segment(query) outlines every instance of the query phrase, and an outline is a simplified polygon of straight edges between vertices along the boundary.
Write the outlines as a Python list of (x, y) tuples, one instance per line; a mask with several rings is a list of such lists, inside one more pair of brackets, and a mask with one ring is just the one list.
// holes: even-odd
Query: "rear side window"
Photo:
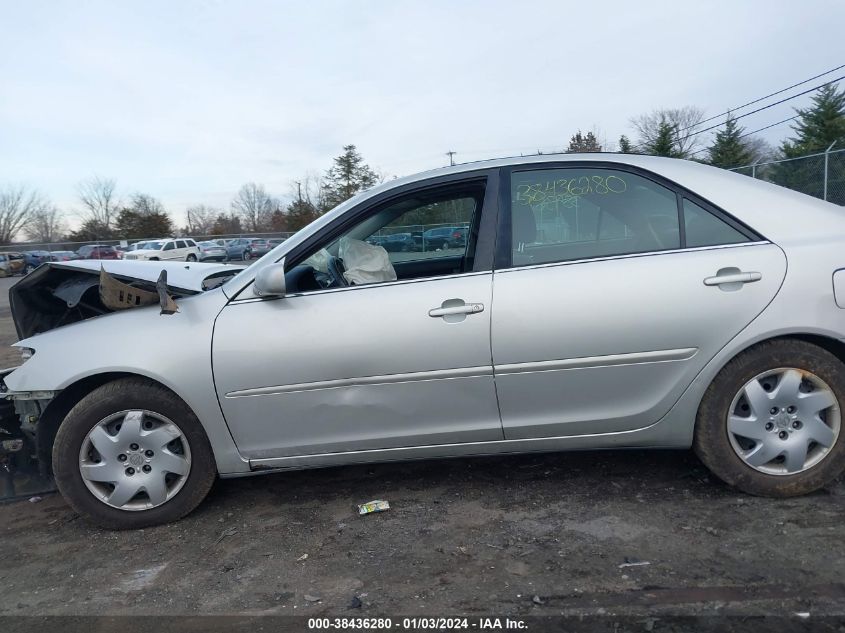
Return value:
[(513, 172), (511, 176), (512, 244), (514, 266), (548, 263), (680, 248), (680, 231), (677, 198), (673, 191), (641, 176), (619, 170), (596, 168), (562, 168), (558, 169)]
[(188, 247), (195, 247), (198, 245), (192, 240), (185, 240), (186, 243)]
[(176, 242), (176, 247), (179, 248), (186, 248), (186, 244), (185, 241), (181, 240), (180, 240)]
[(698, 247), (740, 243), (751, 241), (745, 235), (708, 211), (690, 200), (684, 199), (683, 206), (686, 243), (687, 247)]

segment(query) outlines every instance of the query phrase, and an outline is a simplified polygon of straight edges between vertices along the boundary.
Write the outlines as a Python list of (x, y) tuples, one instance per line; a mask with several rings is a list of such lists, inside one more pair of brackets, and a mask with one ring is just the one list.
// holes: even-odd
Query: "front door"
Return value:
[(510, 242), (509, 265), (495, 272), (492, 332), (493, 360), (504, 431), (507, 439), (617, 432), (646, 427), (663, 417), (706, 363), (771, 302), (785, 276), (786, 260), (779, 246), (764, 242), (717, 210), (640, 174), (613, 169), (591, 167), (514, 171), (510, 179), (511, 220), (505, 243)]
[[(325, 242), (287, 265), (288, 294), (284, 298), (235, 300), (222, 311), (215, 325), (212, 362), (220, 403), (236, 443), (243, 456), (254, 459), (503, 439), (491, 366), (490, 331), (492, 272), (475, 269), (473, 239), (461, 247), (426, 250), (419, 238), (427, 224), (464, 224), (475, 236), (484, 196), (483, 181), (407, 195), (366, 212), (361, 221), (341, 235), (329, 235)], [(387, 240), (388, 235), (401, 235), (401, 239)]]

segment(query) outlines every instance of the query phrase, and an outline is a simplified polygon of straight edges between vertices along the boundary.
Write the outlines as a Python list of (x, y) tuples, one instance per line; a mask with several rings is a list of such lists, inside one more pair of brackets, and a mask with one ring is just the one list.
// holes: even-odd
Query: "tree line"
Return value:
[(21, 236), (38, 243), (95, 241), (166, 236), (178, 233), (196, 236), (208, 236), (244, 233), (296, 231), (338, 204), (383, 180), (383, 176), (364, 162), (355, 145), (347, 145), (324, 174), (310, 173), (292, 184), (291, 194), (286, 201), (269, 193), (263, 185), (252, 182), (244, 184), (226, 209), (203, 204), (191, 205), (186, 210), (186, 225), (178, 228), (160, 200), (149, 194), (137, 192), (123, 198), (119, 193), (115, 179), (94, 176), (77, 184), (78, 215), (82, 221), (79, 229), (69, 230), (66, 216), (51, 201), (36, 190), (19, 185), (0, 188), (0, 244), (7, 244)]
[[(20, 185), (0, 187), (0, 244), (7, 244), (22, 236), (39, 243), (135, 239), (179, 233), (197, 236), (296, 231), (355, 194), (384, 180), (384, 176), (368, 165), (354, 145), (347, 145), (323, 174), (312, 172), (293, 182), (285, 199), (269, 193), (262, 184), (251, 182), (242, 185), (227, 209), (202, 204), (190, 205), (186, 210), (186, 225), (178, 228), (160, 200), (141, 191), (121, 198), (114, 179), (96, 176), (79, 183), (77, 190), (81, 227), (69, 232), (65, 214), (40, 192)], [(729, 169), (771, 159), (788, 159), (825, 151), (832, 144), (845, 150), (845, 93), (834, 83), (818, 89), (807, 108), (797, 108), (791, 135), (775, 149), (740, 125), (730, 112), (708, 144), (698, 130), (705, 119), (703, 110), (694, 106), (659, 109), (630, 119), (638, 138), (634, 143), (624, 134), (619, 139), (617, 151), (694, 160)], [(766, 170), (765, 179), (820, 197), (823, 184), (821, 170), (802, 161), (777, 163)], [(577, 130), (564, 152), (600, 152), (607, 143), (600, 141), (597, 132)], [(832, 201), (845, 205), (845, 161), (836, 162), (828, 179), (837, 186)]]

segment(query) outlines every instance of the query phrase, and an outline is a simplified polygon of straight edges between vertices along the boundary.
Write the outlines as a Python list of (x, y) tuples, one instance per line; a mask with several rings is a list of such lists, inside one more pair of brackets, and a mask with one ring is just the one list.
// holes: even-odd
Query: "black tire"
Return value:
[(159, 261), (161, 260), (157, 257), (153, 257), (149, 258), (149, 261)]
[(791, 367), (811, 372), (824, 381), (832, 390), (842, 411), (845, 400), (845, 367), (837, 357), (819, 346), (803, 341), (791, 339), (780, 339), (759, 344), (740, 354), (723, 368), (706, 391), (698, 411), (693, 448), (700, 459), (715, 475), (728, 484), (753, 495), (776, 497), (789, 497), (805, 494), (826, 486), (845, 470), (845, 439), (840, 435), (824, 458), (817, 464), (804, 471), (789, 475), (774, 475), (761, 472), (744, 463), (731, 446), (727, 426), (728, 413), (734, 397), (745, 384), (756, 376), (766, 371), (783, 367)]
[[(52, 461), (54, 474), (59, 491), (71, 506), (78, 512), (104, 528), (120, 530), (134, 529), (176, 521), (195, 509), (207, 495), (216, 477), (217, 471), (212, 451), (202, 425), (187, 405), (173, 393), (160, 385), (143, 378), (122, 378), (99, 387), (80, 400), (70, 411), (60, 426), (53, 446)], [(159, 506), (147, 510), (129, 511), (109, 506), (95, 497), (88, 489), (83, 481), (79, 467), (79, 454), (85, 437), (98, 422), (110, 415), (128, 409), (146, 409), (162, 414), (178, 425), (187, 440), (191, 451), (191, 468), (185, 483), (175, 496)]]
[(194, 254), (189, 254), (186, 259), (186, 261), (191, 262), (196, 262), (197, 260), (197, 256)]

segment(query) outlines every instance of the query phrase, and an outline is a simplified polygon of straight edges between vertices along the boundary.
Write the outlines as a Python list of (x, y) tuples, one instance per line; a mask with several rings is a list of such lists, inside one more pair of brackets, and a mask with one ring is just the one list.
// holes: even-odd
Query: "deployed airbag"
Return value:
[(344, 277), (350, 284), (359, 285), (391, 281), (395, 281), (397, 277), (395, 270), (389, 258), (388, 252), (381, 246), (373, 245), (363, 241), (344, 237), (340, 240), (339, 251), (339, 256), (345, 268)]

